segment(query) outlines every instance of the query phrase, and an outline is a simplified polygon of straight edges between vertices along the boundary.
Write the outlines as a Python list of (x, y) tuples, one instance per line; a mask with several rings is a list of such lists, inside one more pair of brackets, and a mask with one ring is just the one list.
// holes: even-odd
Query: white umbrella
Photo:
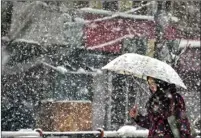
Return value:
[(116, 58), (110, 62), (105, 66), (101, 69), (106, 70), (108, 70), (113, 71), (117, 73), (129, 75), (133, 75), (139, 78), (147, 79), (147, 76), (151, 76), (151, 77), (159, 79), (165, 81), (169, 83), (172, 83), (179, 86), (184, 88), (187, 89), (187, 88), (177, 73), (171, 66), (166, 63), (151, 57), (141, 55), (132, 53), (126, 53)]

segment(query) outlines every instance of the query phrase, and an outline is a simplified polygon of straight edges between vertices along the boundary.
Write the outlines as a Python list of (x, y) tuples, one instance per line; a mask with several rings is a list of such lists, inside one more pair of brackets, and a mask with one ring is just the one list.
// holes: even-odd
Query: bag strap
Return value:
[[(170, 109), (172, 114), (171, 116), (167, 118), (169, 125), (174, 136), (174, 138), (180, 138), (180, 132), (177, 125), (177, 119), (175, 115), (174, 116), (175, 105), (176, 107), (176, 102), (174, 94), (170, 94), (172, 95), (171, 101), (171, 105), (172, 107)], [(190, 133), (191, 131), (190, 135), (193, 137), (196, 137), (197, 135), (194, 125), (191, 123), (190, 124)]]
[(176, 119), (175, 115), (173, 115), (169, 117), (168, 116), (167, 120), (171, 130), (174, 136), (174, 138), (180, 138), (180, 132), (178, 128), (176, 123)]
[(171, 99), (170, 104), (170, 111), (172, 115), (167, 118), (167, 121), (169, 125), (173, 135), (174, 135), (174, 138), (180, 138), (180, 132), (178, 126), (177, 128), (177, 123), (176, 116), (174, 114), (175, 107), (176, 103), (175, 105), (175, 99), (174, 94), (168, 93), (171, 94), (171, 98), (169, 99)]

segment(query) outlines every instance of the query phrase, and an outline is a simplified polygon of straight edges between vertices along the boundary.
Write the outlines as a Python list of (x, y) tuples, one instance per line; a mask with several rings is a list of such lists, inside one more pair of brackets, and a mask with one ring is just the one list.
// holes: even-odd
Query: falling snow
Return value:
[[(45, 131), (75, 131), (94, 130), (98, 128), (103, 128), (106, 130), (118, 130), (119, 135), (124, 136), (125, 134), (137, 129), (144, 129), (135, 125), (132, 127), (124, 125), (130, 121), (128, 112), (134, 104), (138, 104), (141, 113), (146, 114), (146, 102), (149, 98), (151, 94), (146, 81), (138, 78), (133, 75), (124, 75), (110, 71), (102, 70), (102, 67), (120, 55), (127, 53), (134, 53), (155, 57), (172, 66), (182, 79), (187, 89), (177, 87), (178, 92), (184, 97), (187, 109), (187, 113), (191, 121), (199, 120), (200, 112), (200, 33), (199, 25), (200, 17), (199, 2), (172, 2), (165, 8), (163, 6), (161, 11), (157, 10), (157, 2), (136, 2), (126, 1), (122, 4), (116, 1), (112, 2), (97, 2), (85, 1), (70, 2), (44, 1), (14, 2), (2, 0), (1, 5), (1, 35), (1, 54), (2, 71), (1, 78), (1, 94), (2, 98), (1, 103), (1, 127), (3, 131), (16, 131), (22, 129), (31, 129), (40, 128)], [(126, 68), (127, 64), (121, 63)], [(171, 98), (171, 94), (166, 96)]]

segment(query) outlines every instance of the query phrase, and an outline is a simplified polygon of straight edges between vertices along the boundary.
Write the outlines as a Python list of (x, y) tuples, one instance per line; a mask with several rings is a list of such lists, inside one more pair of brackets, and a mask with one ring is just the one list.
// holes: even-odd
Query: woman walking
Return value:
[(170, 84), (161, 80), (150, 77), (146, 77), (149, 85), (151, 96), (146, 104), (147, 113), (148, 114), (144, 116), (142, 115), (138, 112), (137, 106), (135, 106), (131, 109), (129, 113), (131, 118), (140, 126), (149, 129), (149, 131), (148, 138), (192, 138), (190, 128), (190, 124), (188, 118), (186, 114), (186, 109), (185, 105), (184, 100), (180, 94), (176, 92), (176, 87), (174, 84)]

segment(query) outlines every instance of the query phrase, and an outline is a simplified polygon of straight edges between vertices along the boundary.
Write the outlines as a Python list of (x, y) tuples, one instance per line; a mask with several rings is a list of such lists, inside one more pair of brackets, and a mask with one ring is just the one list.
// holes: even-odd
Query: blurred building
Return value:
[[(109, 2), (103, 1), (52, 2), (14, 2), (12, 9), (12, 19), (4, 20), (5, 31), (4, 35), (8, 37), (4, 45), (5, 55), (10, 56), (2, 71), (2, 130), (16, 130), (20, 128), (36, 127), (36, 121), (41, 104), (42, 100), (52, 99), (56, 101), (67, 100), (84, 100), (91, 101), (93, 110), (92, 127), (94, 129), (101, 127), (109, 130), (113, 130), (129, 121), (127, 111), (136, 101), (137, 97), (144, 97), (138, 102), (143, 103), (148, 97), (141, 89), (135, 80), (140, 81), (135, 78), (128, 76), (119, 75), (114, 73), (100, 71), (101, 68), (112, 59), (121, 54), (131, 52), (151, 56), (154, 54), (155, 31), (155, 25), (153, 17), (156, 7), (155, 3), (148, 5), (153, 8), (145, 6), (148, 2), (122, 0)], [(188, 90), (185, 95), (189, 109), (193, 107), (199, 107), (199, 98), (193, 101), (193, 97), (197, 96), (200, 86), (199, 82), (200, 70), (199, 61), (200, 45), (195, 47), (191, 44), (193, 48), (189, 48), (180, 58), (176, 67), (188, 88)], [(176, 54), (181, 50), (179, 44), (181, 39), (189, 39), (198, 40), (200, 35), (196, 33), (193, 37), (188, 33), (184, 33), (177, 28), (182, 22), (171, 24), (165, 29), (165, 37), (168, 41), (166, 49), (168, 50), (161, 55), (170, 56), (170, 51)], [(173, 15), (177, 16), (177, 4), (173, 2), (166, 4), (170, 11), (173, 11)], [(124, 12), (140, 6), (142, 6), (141, 10), (136, 10), (133, 14), (123, 13), (115, 15), (116, 11)], [(64, 75), (56, 69), (58, 66), (66, 68), (68, 73)], [(145, 84), (142, 82), (141, 87), (146, 88)], [(196, 112), (196, 116), (199, 112), (200, 107)], [(182, 12), (178, 16), (183, 17)], [(14, 115), (11, 114), (15, 111)], [(24, 10), (21, 10), (23, 6)], [(187, 42), (184, 47), (188, 44)]]

